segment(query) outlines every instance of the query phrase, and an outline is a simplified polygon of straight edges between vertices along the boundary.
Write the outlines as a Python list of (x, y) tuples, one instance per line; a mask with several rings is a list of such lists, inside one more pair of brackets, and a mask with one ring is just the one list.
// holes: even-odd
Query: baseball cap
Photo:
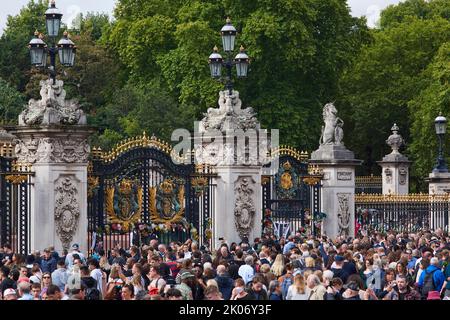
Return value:
[(191, 277), (195, 277), (195, 275), (190, 272), (183, 272), (181, 275), (181, 280), (183, 280), (187, 279)]
[(345, 258), (344, 257), (340, 255), (336, 255), (335, 257), (335, 261), (336, 261), (340, 262), (345, 260)]
[(17, 296), (16, 290), (12, 289), (13, 288), (9, 288), (5, 290), (3, 294), (4, 298), (5, 297), (9, 295), (15, 295)]
[(76, 243), (72, 245), (72, 249), (77, 249), (78, 251), (79, 247), (79, 244)]

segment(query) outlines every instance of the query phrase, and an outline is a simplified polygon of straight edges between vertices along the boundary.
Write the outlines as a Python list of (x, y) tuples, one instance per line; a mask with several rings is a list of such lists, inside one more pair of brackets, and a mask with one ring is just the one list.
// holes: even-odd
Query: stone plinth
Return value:
[(327, 161), (331, 163), (335, 162), (337, 160), (349, 160), (354, 159), (354, 153), (346, 148), (343, 144), (340, 145), (330, 144), (328, 145), (321, 145), (318, 150), (312, 152), (311, 156), (311, 160)]
[(429, 178), (425, 180), (430, 183), (429, 184), (429, 194), (445, 194), (449, 192), (450, 190), (450, 173), (448, 172), (434, 172), (430, 173)]
[(382, 190), (383, 194), (400, 194), (400, 195), (409, 193), (409, 168), (412, 162), (405, 156), (401, 154), (390, 154), (385, 156), (382, 161), (376, 162), (381, 166), (382, 170)]
[(337, 236), (349, 237), (353, 237), (355, 232), (355, 206), (354, 202), (355, 184), (355, 167), (361, 164), (361, 160), (350, 159), (320, 160), (316, 158), (309, 162), (314, 165), (318, 165), (323, 171), (323, 176), (321, 192), (321, 210), (328, 215), (323, 222), (322, 233), (334, 240)]
[(87, 171), (90, 149), (87, 138), (94, 131), (83, 125), (66, 126), (62, 125), (38, 126), (25, 126), (17, 127), (13, 132), (17, 137), (15, 151), (18, 163), (32, 164), (32, 169), (35, 173), (32, 183), (32, 191), (30, 221), (31, 229), (30, 250), (42, 250), (50, 246), (54, 246), (56, 250), (60, 252), (64, 249), (68, 249), (72, 243), (78, 243), (82, 252), (87, 252)]

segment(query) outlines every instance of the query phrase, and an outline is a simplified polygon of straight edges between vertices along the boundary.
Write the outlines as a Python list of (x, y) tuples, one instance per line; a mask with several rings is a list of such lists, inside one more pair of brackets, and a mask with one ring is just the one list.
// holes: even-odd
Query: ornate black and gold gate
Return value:
[(20, 254), (29, 254), (30, 248), (30, 240), (31, 224), (30, 214), (32, 177), (35, 175), (31, 170), (31, 164), (25, 164), (17, 163), (13, 155), (13, 146), (9, 144), (0, 147), (0, 241), (1, 245), (9, 244), (13, 251)]
[(293, 148), (289, 147), (280, 147), (272, 152), (272, 158), (279, 163), (277, 172), (271, 175), (264, 175), (262, 178), (262, 205), (264, 212), (263, 229), (263, 233), (268, 234), (273, 233), (278, 237), (284, 236), (285, 237), (292, 233), (301, 233), (306, 235), (313, 234), (320, 234), (321, 222), (325, 216), (320, 209), (320, 193), (322, 174), (318, 168), (308, 165), (308, 154), (305, 152), (300, 152)]
[(96, 245), (110, 250), (117, 242), (124, 248), (132, 244), (141, 245), (149, 242), (152, 237), (158, 237), (163, 244), (172, 241), (185, 241), (188, 237), (197, 240), (200, 244), (208, 245), (211, 237), (210, 227), (212, 223), (211, 218), (213, 187), (211, 170), (204, 166), (195, 166), (191, 164), (185, 164), (179, 159), (179, 164), (173, 162), (174, 155), (172, 146), (154, 137), (144, 135), (126, 140), (109, 152), (103, 152), (98, 148), (93, 148), (93, 158), (89, 168), (88, 189), (89, 246), (92, 250)]

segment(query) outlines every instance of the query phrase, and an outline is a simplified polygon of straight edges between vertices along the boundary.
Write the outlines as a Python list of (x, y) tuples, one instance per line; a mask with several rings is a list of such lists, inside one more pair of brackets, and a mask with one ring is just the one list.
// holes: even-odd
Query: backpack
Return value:
[(158, 287), (158, 283), (161, 278), (161, 277), (156, 280), (156, 284), (155, 285), (156, 287), (150, 289), (149, 291), (149, 295), (151, 296), (155, 295), (159, 295), (163, 293), (164, 292), (164, 288), (163, 286), (160, 290)]
[(286, 276), (288, 275), (284, 276), (283, 280), (281, 284), (282, 297), (284, 301), (285, 300), (288, 292), (289, 287), (293, 284), (293, 281), (294, 277), (292, 276)]
[(100, 291), (96, 288), (89, 288), (86, 290), (85, 299), (86, 300), (100, 300)]
[(428, 292), (433, 291), (437, 290), (436, 289), (434, 282), (433, 276), (436, 271), (438, 271), (438, 269), (435, 269), (434, 271), (430, 273), (426, 273), (424, 270), (425, 274), (424, 280), (422, 288), (422, 298), (425, 298), (425, 300), (428, 296)]

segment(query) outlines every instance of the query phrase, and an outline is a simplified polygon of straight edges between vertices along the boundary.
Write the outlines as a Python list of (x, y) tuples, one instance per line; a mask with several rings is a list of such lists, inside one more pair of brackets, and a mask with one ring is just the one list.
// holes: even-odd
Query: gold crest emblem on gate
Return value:
[(110, 223), (115, 224), (121, 224), (123, 231), (129, 231), (132, 226), (141, 218), (143, 194), (143, 189), (136, 180), (123, 179), (122, 181), (106, 189), (106, 210)]
[(180, 179), (178, 180), (167, 178), (159, 186), (150, 188), (149, 192), (150, 194), (149, 200), (150, 204), (151, 222), (157, 224), (162, 223), (167, 224), (180, 222), (183, 218), (185, 210), (184, 202), (185, 198), (184, 181)]

